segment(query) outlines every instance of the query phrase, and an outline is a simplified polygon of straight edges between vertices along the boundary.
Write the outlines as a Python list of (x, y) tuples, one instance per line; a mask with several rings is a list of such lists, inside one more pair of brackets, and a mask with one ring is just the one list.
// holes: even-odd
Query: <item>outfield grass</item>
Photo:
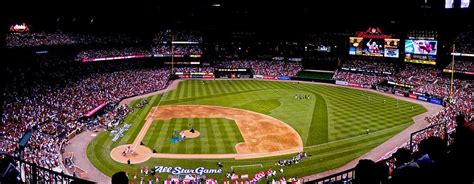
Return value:
[[(155, 121), (154, 120), (143, 140), (144, 145), (152, 149), (154, 149), (159, 153), (199, 154), (211, 154), (236, 153), (235, 146), (236, 144), (244, 141), (236, 124), (235, 121), (226, 119), (216, 118), (175, 118), (177, 119)], [(180, 132), (180, 131), (190, 129), (190, 125), (201, 133), (198, 138), (186, 139), (180, 142), (173, 142), (169, 141), (175, 131)]]
[[(135, 111), (125, 118), (125, 122), (133, 124), (130, 130), (116, 142), (112, 143), (108, 132), (103, 132), (89, 144), (87, 151), (90, 160), (97, 168), (109, 176), (118, 171), (122, 170), (132, 172), (143, 166), (151, 167), (156, 165), (171, 166), (178, 166), (188, 168), (194, 168), (199, 166), (215, 168), (217, 160), (223, 163), (225, 172), (230, 172), (230, 166), (237, 165), (262, 164), (266, 168), (280, 169), (274, 166), (277, 159), (290, 159), (293, 155), (247, 160), (219, 159), (200, 160), (152, 159), (144, 163), (130, 166), (114, 162), (109, 155), (111, 149), (119, 145), (132, 143), (144, 123), (144, 119), (153, 106), (162, 105), (189, 104), (215, 105), (245, 109), (268, 115), (281, 120), (294, 128), (301, 136), (305, 147), (305, 151), (312, 156), (296, 166), (285, 167), (285, 176), (304, 176), (338, 167), (358, 157), (387, 140), (407, 127), (412, 123), (411, 117), (427, 111), (422, 106), (408, 102), (369, 92), (365, 92), (355, 89), (311, 84), (264, 81), (210, 81), (189, 80), (180, 83), (177, 88), (163, 95), (163, 97), (158, 96), (148, 97), (149, 104), (142, 109)], [(174, 150), (179, 153), (196, 153), (198, 145), (191, 148), (185, 146)], [(238, 174), (252, 174), (262, 169), (256, 168), (237, 169)], [(163, 139), (158, 133), (156, 142), (152, 144), (157, 148), (167, 142), (159, 141)], [(309, 99), (299, 100), (294, 97), (299, 94), (309, 95)], [(222, 180), (224, 175), (211, 176)], [(366, 134), (366, 129), (370, 129), (370, 134)], [(150, 138), (144, 144), (150, 144)], [(171, 126), (172, 122), (166, 122)], [(227, 152), (229, 148), (224, 148)], [(156, 129), (160, 127), (151, 127)]]
[(320, 79), (329, 80), (333, 78), (334, 73), (330, 73), (316, 72), (305, 71), (301, 71), (297, 76), (302, 78), (315, 79)]

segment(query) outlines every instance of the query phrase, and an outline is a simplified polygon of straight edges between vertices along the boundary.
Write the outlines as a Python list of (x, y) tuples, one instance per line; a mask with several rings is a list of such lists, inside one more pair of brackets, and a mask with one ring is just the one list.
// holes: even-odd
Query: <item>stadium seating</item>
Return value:
[(78, 45), (86, 45), (97, 44), (101, 45), (112, 44), (127, 44), (140, 42), (142, 40), (123, 34), (109, 34), (105, 35), (101, 34), (80, 34), (57, 32), (50, 33), (46, 32), (28, 32), (24, 33), (11, 33), (6, 35), (6, 46), (9, 48), (25, 48), (30, 47), (53, 46)]
[(474, 49), (473, 45), (474, 41), (474, 34), (471, 27), (471, 29), (460, 33), (454, 42), (455, 46), (455, 52), (460, 53), (474, 54)]
[(170, 74), (169, 69), (134, 69), (130, 68), (126, 70), (109, 73), (97, 73), (83, 77), (76, 81), (66, 80), (62, 85), (38, 84), (31, 88), (21, 89), (11, 88), (3, 105), (4, 111), (2, 115), (2, 121), (6, 125), (0, 127), (0, 131), (5, 135), (3, 144), (0, 150), (15, 156), (21, 156), (17, 143), (26, 131), (34, 129), (33, 133), (29, 141), (29, 145), (22, 152), (23, 158), (28, 161), (50, 169), (58, 167), (61, 161), (59, 156), (62, 145), (67, 143), (66, 139), (62, 139), (66, 135), (73, 130), (85, 128), (94, 124), (100, 124), (123, 118), (128, 110), (125, 107), (114, 110), (110, 114), (103, 117), (83, 123), (77, 120), (84, 116), (89, 111), (104, 102), (109, 103), (116, 103), (122, 98), (135, 95), (147, 93), (165, 88), (167, 85)]
[[(123, 98), (149, 93), (163, 89), (168, 86), (171, 74), (170, 67), (141, 67), (121, 63), (116, 65), (116, 69), (100, 69), (100, 65), (88, 69), (58, 69), (50, 74), (54, 80), (48, 82), (48, 78), (35, 80), (23, 83), (24, 77), (30, 70), (21, 70), (17, 76), (13, 76), (5, 90), (0, 130), (0, 151), (22, 159), (27, 162), (49, 169), (61, 167), (61, 149), (69, 143), (66, 138), (70, 133), (118, 124), (134, 109), (143, 107), (145, 103), (132, 107), (116, 105)], [(451, 95), (450, 78), (444, 76), (441, 68), (429, 66), (409, 64), (395, 64), (392, 62), (351, 59), (346, 61), (335, 73), (332, 79), (376, 88), (389, 93), (399, 90), (424, 94), (446, 100), (445, 107), (434, 115), (426, 118), (429, 128), (414, 135), (410, 143), (392, 155), (397, 158), (397, 162), (392, 162), (392, 183), (406, 183), (406, 177), (413, 173), (426, 179), (428, 170), (455, 178), (462, 174), (469, 174), (461, 170), (449, 171), (453, 164), (472, 164), (472, 158), (466, 156), (473, 150), (465, 150), (466, 147), (472, 146), (472, 142), (463, 142), (460, 137), (472, 136), (469, 132), (472, 128), (468, 123), (463, 124), (455, 118), (460, 114), (465, 114), (465, 122), (474, 120), (472, 90), (472, 81), (455, 79)], [(114, 47), (99, 47), (80, 51), (75, 60), (138, 55), (203, 55), (202, 38), (197, 32), (177, 32), (163, 31), (154, 34), (150, 47), (134, 46), (124, 48)], [(112, 35), (95, 35), (64, 33), (60, 32), (50, 33), (11, 33), (6, 36), (7, 48), (100, 44), (104, 45), (126, 43), (131, 44), (139, 42), (136, 38), (116, 34)], [(236, 59), (212, 61), (210, 66), (179, 66), (174, 68), (174, 72), (193, 73), (200, 72), (209, 73), (221, 68), (231, 69), (244, 68), (252, 69), (254, 75), (273, 76), (295, 76), (304, 69), (301, 62), (271, 60), (267, 59)], [(473, 53), (472, 45), (474, 41), (472, 31), (460, 33), (456, 41), (458, 52)], [(473, 61), (455, 61), (455, 70), (462, 72), (474, 72)], [(438, 31), (410, 31), (408, 37), (438, 38)], [(385, 167), (364, 160), (355, 170), (359, 172), (367, 172), (371, 167), (385, 171)], [(102, 115), (87, 118), (87, 113), (101, 104), (109, 104)], [(336, 44), (336, 40), (317, 37), (312, 40), (315, 45)], [(413, 86), (408, 89), (378, 85), (387, 81)], [(24, 148), (18, 143), (27, 132), (31, 133), (28, 145)], [(173, 52), (170, 43), (173, 36), (174, 41), (195, 42), (197, 44), (174, 44)], [(447, 148), (440, 145), (438, 139), (432, 136), (446, 138), (449, 144)], [(324, 60), (338, 60), (334, 56), (324, 56)], [(67, 167), (75, 165), (69, 157), (66, 162)], [(466, 127), (470, 128), (466, 135), (461, 135)], [(407, 148), (412, 148), (414, 152), (407, 152)], [(433, 149), (444, 151), (434, 153)], [(287, 55), (292, 52), (280, 51)], [(451, 69), (450, 63), (445, 69)], [(444, 136), (445, 132), (453, 136)], [(354, 180), (363, 180), (363, 176)], [(436, 181), (432, 178), (428, 181)]]
[(215, 68), (249, 68), (253, 70), (255, 75), (274, 76), (296, 76), (298, 72), (302, 70), (303, 68), (300, 62), (282, 61), (257, 60), (227, 60), (225, 61), (219, 61), (215, 63)]

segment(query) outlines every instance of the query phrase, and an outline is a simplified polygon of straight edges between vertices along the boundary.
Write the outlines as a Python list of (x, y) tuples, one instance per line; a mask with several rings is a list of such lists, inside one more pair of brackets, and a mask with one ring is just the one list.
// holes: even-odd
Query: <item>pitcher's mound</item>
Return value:
[(182, 133), (180, 134), (184, 134), (186, 137), (187, 138), (196, 138), (200, 136), (200, 132), (196, 130), (195, 129), (193, 134), (193, 132), (190, 132), (190, 130), (184, 130), (180, 132)]
[(136, 164), (144, 162), (151, 158), (152, 154), (152, 150), (145, 146), (140, 145), (135, 148), (136, 149), (132, 152), (125, 155), (126, 156), (122, 155), (123, 151), (127, 150), (127, 146), (133, 147), (133, 145), (124, 145), (113, 148), (110, 155), (112, 159), (118, 162), (126, 164), (129, 159), (131, 164)]

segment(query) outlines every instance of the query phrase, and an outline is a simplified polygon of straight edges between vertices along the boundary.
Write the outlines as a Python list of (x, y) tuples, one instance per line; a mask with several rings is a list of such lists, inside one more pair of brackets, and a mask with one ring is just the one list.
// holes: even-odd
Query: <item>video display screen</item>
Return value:
[(363, 48), (362, 50), (362, 54), (366, 56), (375, 56), (382, 57), (384, 52), (383, 43), (384, 45), (384, 40), (382, 39), (363, 39), (362, 44)]
[(435, 40), (405, 40), (405, 53), (415, 54), (430, 55), (436, 55), (437, 53), (437, 41)]
[(425, 64), (436, 65), (437, 44), (437, 40), (405, 40), (405, 57), (404, 61), (407, 62)]
[(362, 55), (362, 42), (363, 38), (361, 37), (350, 37), (349, 39), (350, 43), (349, 52), (350, 55)]
[(425, 64), (436, 65), (436, 56), (428, 55), (420, 55), (407, 53), (406, 52), (404, 61), (407, 62), (414, 63)]
[(399, 57), (399, 45), (400, 39), (385, 39), (384, 50), (384, 57), (397, 58)]
[(319, 45), (321, 46), (317, 46), (316, 49), (317, 51), (322, 52), (331, 52), (331, 47), (329, 46)]
[(370, 56), (383, 57), (398, 58), (399, 56), (399, 46), (400, 40), (398, 39), (377, 39), (357, 37), (350, 37), (349, 40), (350, 41), (349, 52), (350, 55), (357, 55)]

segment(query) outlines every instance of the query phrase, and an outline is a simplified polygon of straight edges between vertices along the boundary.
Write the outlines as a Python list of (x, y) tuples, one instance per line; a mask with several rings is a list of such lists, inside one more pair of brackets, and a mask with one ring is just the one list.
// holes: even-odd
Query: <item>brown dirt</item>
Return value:
[(185, 135), (187, 139), (188, 138), (196, 138), (200, 136), (200, 132), (196, 130), (194, 130), (194, 133), (190, 132), (190, 130), (183, 130), (185, 131), (181, 131), (180, 133)]
[(161, 106), (154, 110), (155, 112), (148, 117), (159, 120), (168, 120), (174, 118), (223, 118), (235, 121), (244, 139), (244, 143), (240, 143), (235, 147), (238, 154), (260, 153), (264, 153), (287, 150), (297, 148), (303, 148), (303, 144), (300, 136), (294, 129), (287, 124), (279, 120), (269, 116), (245, 110), (218, 106), (194, 105), (175, 105), (171, 106)]
[(112, 150), (110, 154), (111, 158), (118, 162), (122, 163), (127, 164), (127, 160), (131, 159), (130, 160), (131, 164), (141, 163), (146, 161), (151, 158), (152, 154), (152, 151), (147, 147), (140, 145), (135, 148), (132, 153), (129, 153), (125, 156), (122, 155), (122, 152), (126, 150), (128, 146), (132, 146), (128, 144), (127, 145), (123, 145), (116, 147)]
[[(211, 158), (224, 158), (247, 159), (289, 154), (303, 151), (303, 143), (298, 133), (289, 125), (279, 120), (269, 116), (246, 110), (217, 106), (195, 105), (172, 105), (166, 106), (154, 107), (147, 116), (147, 120), (131, 147), (137, 155), (133, 155), (129, 157), (121, 155), (128, 145), (120, 146), (113, 149), (111, 155), (113, 159), (124, 164), (129, 158), (134, 163), (138, 163), (146, 161), (151, 157), (160, 158), (175, 158), (188, 159)], [(245, 142), (239, 143), (235, 146), (237, 154), (174, 154), (152, 153), (149, 151), (139, 151), (143, 146), (139, 145), (149, 128), (153, 120), (168, 120), (174, 118), (223, 118), (235, 121)]]

